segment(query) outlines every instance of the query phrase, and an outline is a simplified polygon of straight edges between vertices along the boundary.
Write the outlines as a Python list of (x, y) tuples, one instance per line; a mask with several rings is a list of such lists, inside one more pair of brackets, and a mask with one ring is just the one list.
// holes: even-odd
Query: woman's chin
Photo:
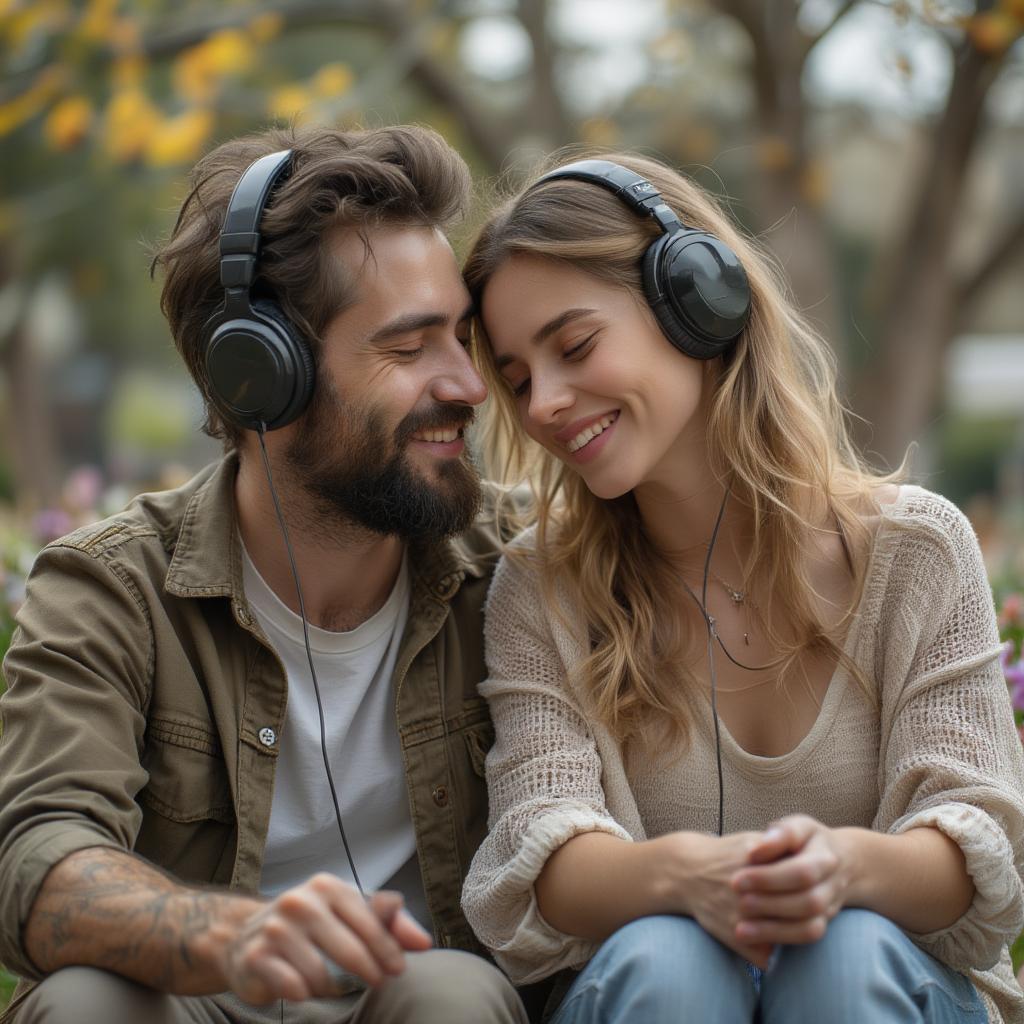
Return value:
[(592, 479), (584, 476), (584, 482), (592, 494), (596, 497), (603, 500), (613, 500), (621, 497), (633, 490), (633, 483), (624, 481), (620, 479), (606, 479), (596, 478)]

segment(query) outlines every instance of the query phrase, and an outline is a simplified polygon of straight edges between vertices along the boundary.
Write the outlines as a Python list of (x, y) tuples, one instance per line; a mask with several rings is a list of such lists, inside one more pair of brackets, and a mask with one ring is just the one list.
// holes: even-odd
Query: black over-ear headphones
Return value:
[(741, 333), (750, 316), (750, 289), (746, 273), (736, 254), (714, 235), (683, 225), (650, 182), (629, 169), (606, 160), (583, 160), (560, 167), (542, 176), (531, 188), (555, 179), (575, 179), (593, 183), (613, 192), (642, 217), (652, 216), (663, 232), (647, 249), (643, 257), (642, 274), (645, 296), (665, 335), (680, 351), (697, 359), (710, 359), (726, 351)]
[(248, 429), (277, 429), (296, 419), (306, 407), (313, 392), (315, 373), (309, 342), (295, 329), (276, 302), (263, 298), (253, 300), (250, 291), (255, 275), (260, 243), (259, 223), (274, 186), (290, 172), (291, 150), (285, 150), (259, 158), (246, 169), (231, 195), (220, 236), (220, 281), (225, 290), (224, 304), (204, 326), (205, 364), (209, 395), (221, 414), (233, 424)]

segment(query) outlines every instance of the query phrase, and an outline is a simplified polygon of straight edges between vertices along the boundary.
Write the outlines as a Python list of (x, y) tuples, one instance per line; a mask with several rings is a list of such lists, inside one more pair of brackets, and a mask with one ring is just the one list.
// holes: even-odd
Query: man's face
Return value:
[(341, 524), (354, 523), (386, 536), (440, 538), (461, 531), (471, 522), (479, 501), (479, 479), (466, 450), (462, 431), (473, 420), (473, 408), (486, 398), (486, 388), (468, 356), (470, 300), (449, 244), (442, 234), (429, 227), (379, 227), (365, 230), (370, 255), (356, 231), (339, 232), (328, 242), (335, 258), (349, 267), (363, 267), (357, 286), (358, 300), (329, 323), (323, 335), (313, 400), (286, 447), (288, 471), (312, 498), (319, 513)]

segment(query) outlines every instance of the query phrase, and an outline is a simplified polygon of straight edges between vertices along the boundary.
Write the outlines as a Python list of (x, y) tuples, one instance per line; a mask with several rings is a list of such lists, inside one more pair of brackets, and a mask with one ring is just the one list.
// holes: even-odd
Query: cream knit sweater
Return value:
[[(946, 930), (912, 937), (927, 951), (972, 979), (985, 1000), (991, 1022), (1024, 1023), (1024, 997), (1012, 973), (1007, 946), (1024, 927), (1024, 761), (998, 659), (999, 645), (991, 595), (975, 537), (965, 517), (944, 498), (907, 485), (884, 511), (873, 547), (863, 595), (845, 649), (878, 689), (874, 704), (841, 668), (833, 676), (815, 725), (794, 750), (780, 757), (751, 756), (722, 729), (726, 831), (762, 829), (781, 815), (802, 811), (831, 826), (852, 825), (893, 833), (931, 824), (960, 844), (977, 892), (967, 913)], [(675, 830), (715, 831), (717, 812), (717, 784), (710, 705), (705, 695), (692, 696), (694, 722), (688, 754), (667, 770), (625, 760), (611, 735), (587, 715), (584, 698), (566, 680), (583, 655), (583, 631), (568, 585), (560, 589), (561, 613), (577, 627), (568, 630), (544, 601), (536, 574), (521, 560), (504, 559), (495, 576), (487, 604), (486, 639), (490, 676), (480, 689), (490, 703), (497, 739), (487, 759), (491, 832), (473, 859), (463, 894), (464, 911), (475, 931), (517, 985), (588, 961), (598, 945), (555, 930), (539, 914), (533, 885), (550, 854), (576, 834), (600, 830), (636, 842)], [(516, 544), (529, 550), (534, 540), (530, 530)]]

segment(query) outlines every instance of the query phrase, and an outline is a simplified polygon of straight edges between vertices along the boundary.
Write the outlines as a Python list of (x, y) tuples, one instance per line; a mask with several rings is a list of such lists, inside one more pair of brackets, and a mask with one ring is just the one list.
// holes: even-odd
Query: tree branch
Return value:
[(957, 283), (957, 317), (962, 321), (969, 315), (971, 307), (977, 300), (985, 287), (1011, 259), (1017, 250), (1024, 247), (1024, 211), (1021, 211), (1016, 220), (997, 240), (983, 259)]
[(824, 37), (828, 35), (853, 7), (857, 4), (858, 0), (844, 0), (838, 6), (825, 26), (816, 34), (806, 36), (802, 48), (800, 63), (802, 67), (811, 51)]

